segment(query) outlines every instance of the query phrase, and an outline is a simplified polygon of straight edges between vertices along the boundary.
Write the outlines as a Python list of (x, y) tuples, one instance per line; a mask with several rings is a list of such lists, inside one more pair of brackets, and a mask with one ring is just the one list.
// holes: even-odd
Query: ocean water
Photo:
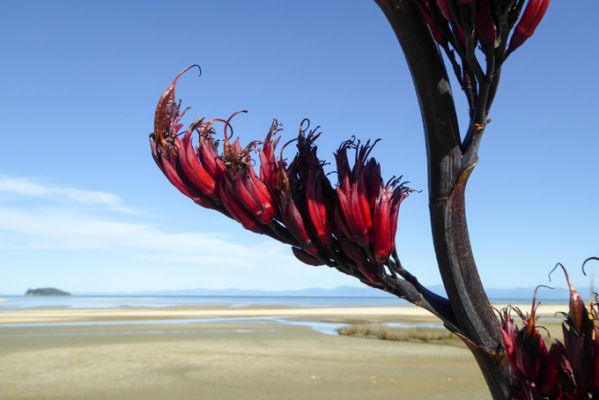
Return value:
[(388, 297), (346, 297), (324, 296), (320, 297), (300, 296), (0, 296), (0, 310), (39, 308), (133, 308), (145, 307), (151, 308), (170, 307), (201, 306), (226, 306), (230, 307), (263, 306), (305, 307), (349, 307), (372, 306), (404, 306), (410, 304), (398, 298)]
[[(208, 306), (226, 306), (230, 307), (261, 306), (304, 307), (342, 307), (411, 306), (411, 304), (398, 298), (390, 297), (322, 296), (317, 297), (305, 296), (78, 296), (0, 296), (0, 311), (5, 310), (40, 308), (134, 308), (146, 307), (150, 308), (173, 307)], [(503, 299), (499, 298), (490, 300), (496, 304), (529, 304), (531, 299)], [(544, 299), (543, 304), (566, 304), (566, 300), (558, 299), (554, 300)]]

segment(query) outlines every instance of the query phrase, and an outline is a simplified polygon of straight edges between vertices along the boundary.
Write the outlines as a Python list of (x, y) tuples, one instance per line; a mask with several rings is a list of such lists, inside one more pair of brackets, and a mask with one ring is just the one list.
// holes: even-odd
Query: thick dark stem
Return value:
[[(471, 162), (466, 163), (462, 153), (457, 118), (448, 79), (442, 57), (414, 3), (408, 0), (377, 0), (378, 4), (386, 15), (399, 40), (411, 71), (420, 104), (426, 139), (429, 180), (429, 201), (432, 233), (438, 264), (451, 306), (464, 340), (472, 351), (482, 371), (494, 399), (510, 399), (508, 370), (505, 362), (499, 322), (485, 293), (474, 261), (467, 228), (464, 196), (467, 179), (475, 165)], [(470, 161), (477, 159), (469, 157)]]

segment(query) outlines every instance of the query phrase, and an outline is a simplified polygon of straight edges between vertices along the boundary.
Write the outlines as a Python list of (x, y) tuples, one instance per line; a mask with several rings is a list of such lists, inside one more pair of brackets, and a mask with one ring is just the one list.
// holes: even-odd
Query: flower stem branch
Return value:
[[(464, 158), (455, 108), (443, 59), (415, 3), (407, 0), (376, 0), (386, 16), (400, 43), (411, 71), (421, 110), (427, 146), (429, 187), (429, 206), (434, 245), (439, 268), (458, 327), (463, 334), (481, 369), (494, 399), (508, 399), (510, 391), (508, 370), (504, 358), (500, 326), (486, 295), (477, 270), (469, 239), (465, 209), (465, 191), (468, 178), (476, 163), (475, 153)], [(485, 98), (491, 92), (486, 89)]]

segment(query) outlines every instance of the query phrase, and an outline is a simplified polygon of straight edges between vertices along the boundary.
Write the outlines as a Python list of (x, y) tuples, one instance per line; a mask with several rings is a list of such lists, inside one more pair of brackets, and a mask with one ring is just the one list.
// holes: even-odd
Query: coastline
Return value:
[[(165, 320), (188, 319), (217, 318), (245, 318), (268, 317), (309, 318), (354, 318), (413, 319), (425, 321), (438, 321), (437, 318), (424, 309), (412, 306), (341, 307), (296, 307), (262, 306), (233, 307), (223, 306), (202, 306), (196, 307), (127, 308), (104, 308), (100, 309), (68, 308), (52, 308), (8, 309), (0, 311), (0, 325), (7, 324), (78, 322), (109, 321), (138, 320)], [(552, 317), (558, 312), (567, 311), (567, 305), (548, 305), (540, 304), (536, 314), (541, 317)], [(530, 305), (514, 305), (525, 312), (530, 310)], [(498, 304), (493, 306), (499, 310), (507, 305)]]

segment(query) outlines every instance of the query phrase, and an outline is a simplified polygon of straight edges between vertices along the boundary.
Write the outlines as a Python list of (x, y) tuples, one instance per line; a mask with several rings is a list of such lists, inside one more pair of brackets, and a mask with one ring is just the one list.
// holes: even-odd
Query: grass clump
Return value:
[(383, 340), (413, 342), (462, 346), (461, 340), (450, 332), (440, 329), (416, 328), (395, 328), (380, 324), (358, 324), (341, 328), (337, 331), (339, 335), (368, 338), (373, 338)]

